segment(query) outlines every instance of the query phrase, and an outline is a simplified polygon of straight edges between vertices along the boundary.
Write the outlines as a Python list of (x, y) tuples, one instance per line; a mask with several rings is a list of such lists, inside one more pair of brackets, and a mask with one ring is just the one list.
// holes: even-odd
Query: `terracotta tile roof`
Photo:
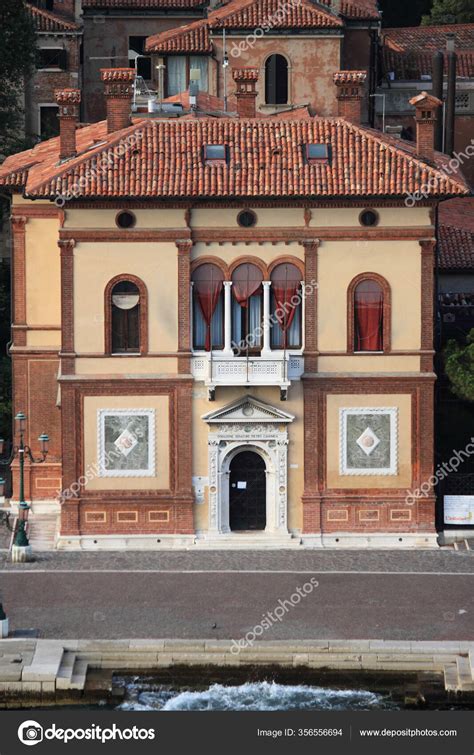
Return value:
[[(431, 75), (432, 67), (432, 56), (435, 51), (446, 49), (447, 33), (455, 33), (455, 46), (458, 57), (457, 76), (469, 78), (474, 77), (474, 24), (457, 24), (459, 25), (429, 26), (406, 28), (383, 29), (383, 61), (385, 73), (394, 72), (398, 79), (414, 80), (420, 79), (422, 75)], [(445, 65), (447, 65), (447, 60), (445, 55)]]
[(35, 26), (37, 32), (42, 32), (46, 33), (51, 32), (63, 32), (78, 31), (81, 27), (77, 24), (71, 21), (65, 19), (53, 13), (37, 7), (27, 2), (26, 6), (33, 19)]
[(115, 8), (120, 9), (191, 9), (206, 5), (207, 0), (82, 0), (82, 8), (101, 9)]
[[(379, 19), (380, 17), (377, 0), (342, 0), (341, 5), (341, 14), (348, 19), (361, 20), (372, 20)], [(320, 0), (321, 4), (327, 5), (329, 7), (334, 10), (335, 3), (334, 0)]]
[(467, 230), (449, 225), (440, 224), (439, 229), (439, 268), (443, 271), (456, 271), (465, 270), (474, 273), (474, 233)]
[[(82, 6), (84, 9), (117, 8), (157, 9), (166, 8), (193, 8), (202, 6), (208, 4), (208, 0), (82, 0)], [(377, 5), (377, 0), (342, 0), (341, 5), (341, 13), (345, 18), (363, 20), (378, 19), (380, 14)], [(319, 0), (319, 5), (326, 6), (334, 12), (334, 8), (335, 4), (334, 0)]]
[(474, 197), (468, 197), (464, 198), (457, 198), (445, 201), (440, 204), (439, 211), (439, 222), (444, 224), (459, 227), (474, 233)]
[(147, 50), (156, 52), (177, 53), (212, 53), (212, 46), (209, 33), (209, 28), (207, 20), (200, 20), (192, 23), (168, 30), (152, 37), (148, 38), (146, 45)]
[[(414, 156), (411, 143), (380, 136), (376, 131), (357, 126), (339, 118), (303, 118), (286, 120), (267, 117), (251, 120), (222, 118), (176, 119), (142, 119), (122, 131), (107, 136), (105, 122), (78, 130), (78, 157), (58, 165), (59, 139), (50, 140), (25, 153), (7, 158), (0, 170), (0, 185), (8, 184), (11, 175), (29, 170), (24, 194), (33, 197), (54, 197), (83, 184), (79, 196), (96, 197), (152, 197), (175, 198), (198, 197), (373, 197), (401, 196), (427, 185), (431, 196), (466, 195), (468, 186), (460, 177), (452, 178), (437, 167), (426, 165)], [(224, 143), (228, 145), (229, 161), (226, 165), (206, 166), (200, 157), (205, 143)], [(305, 162), (303, 145), (309, 143), (329, 143), (333, 159), (326, 165), (310, 165)], [(139, 135), (132, 150), (126, 143), (131, 134)], [(437, 155), (441, 165), (446, 165), (441, 156)]]
[[(148, 51), (162, 52), (211, 53), (212, 49), (209, 30), (232, 29), (252, 30), (270, 23), (274, 29), (323, 29), (338, 28), (343, 26), (342, 20), (322, 7), (317, 7), (309, 0), (290, 0), (283, 6), (281, 0), (231, 0), (223, 6), (209, 12), (207, 19), (202, 20), (157, 34), (148, 38), (146, 45)], [(282, 6), (286, 9), (286, 13), (282, 13)]]
[(442, 202), (439, 207), (439, 266), (441, 271), (465, 271), (474, 274), (474, 197), (461, 197)]

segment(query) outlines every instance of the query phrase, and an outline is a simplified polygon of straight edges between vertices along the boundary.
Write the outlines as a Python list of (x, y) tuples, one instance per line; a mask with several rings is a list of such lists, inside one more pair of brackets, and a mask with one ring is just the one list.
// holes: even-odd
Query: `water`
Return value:
[(216, 683), (204, 688), (176, 687), (155, 683), (140, 678), (133, 681), (122, 679), (121, 683), (126, 687), (125, 699), (117, 709), (131, 711), (269, 711), (292, 710), (355, 710), (396, 709), (397, 707), (389, 697), (366, 690), (325, 688), (317, 686), (301, 685), (285, 685), (269, 681), (249, 682), (234, 687)]

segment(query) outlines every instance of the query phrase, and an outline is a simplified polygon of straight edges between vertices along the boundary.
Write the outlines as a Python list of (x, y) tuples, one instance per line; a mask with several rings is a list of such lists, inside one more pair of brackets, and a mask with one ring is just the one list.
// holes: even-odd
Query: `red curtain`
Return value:
[(262, 283), (263, 277), (261, 271), (253, 264), (244, 263), (235, 269), (232, 276), (232, 288), (233, 294), (240, 306), (246, 308), (248, 304), (250, 297), (258, 291)]
[(355, 340), (354, 347), (356, 351), (383, 351), (383, 293), (379, 284), (374, 281), (364, 281), (356, 287), (354, 298)]
[(205, 351), (211, 350), (211, 326), (212, 320), (222, 289), (223, 280), (224, 278), (222, 272), (217, 266), (210, 264), (205, 264), (198, 267), (193, 274), (193, 290), (199, 304), (206, 326)]
[(286, 348), (287, 342), (287, 333), (291, 325), (295, 315), (298, 304), (292, 303), (292, 297), (297, 295), (299, 290), (301, 275), (297, 267), (291, 264), (283, 264), (276, 267), (273, 272), (271, 277), (272, 283), (272, 289), (275, 301), (275, 315), (283, 333), (283, 348)]

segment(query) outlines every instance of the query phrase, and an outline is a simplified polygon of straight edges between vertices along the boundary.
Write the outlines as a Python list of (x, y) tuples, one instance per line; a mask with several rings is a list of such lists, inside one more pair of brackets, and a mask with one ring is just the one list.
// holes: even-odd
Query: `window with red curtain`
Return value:
[(140, 295), (138, 287), (133, 282), (125, 280), (117, 283), (113, 288), (111, 294), (111, 317), (112, 333), (111, 344), (113, 353), (140, 353)]
[(302, 274), (296, 266), (290, 263), (282, 263), (274, 268), (271, 275), (271, 292), (272, 298), (271, 315), (271, 349), (301, 348), (302, 303), (301, 292), (301, 282)]
[(354, 350), (359, 352), (372, 351), (383, 351), (383, 290), (379, 283), (368, 278), (357, 285), (354, 292)]
[(244, 263), (236, 267), (232, 275), (232, 293), (233, 297), (232, 316), (232, 337), (235, 350), (256, 353), (261, 349), (262, 335), (262, 301), (263, 289), (262, 285), (263, 277), (261, 270), (255, 265), (251, 263)]
[(192, 276), (193, 286), (193, 343), (194, 349), (210, 351), (212, 349), (222, 349), (224, 336), (223, 309), (223, 285), (224, 275), (219, 267), (210, 263), (205, 263), (196, 268)]

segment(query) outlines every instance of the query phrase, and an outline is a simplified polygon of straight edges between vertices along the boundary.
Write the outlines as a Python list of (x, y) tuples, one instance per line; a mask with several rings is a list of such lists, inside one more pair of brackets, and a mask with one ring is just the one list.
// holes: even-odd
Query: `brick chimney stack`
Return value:
[(60, 123), (60, 159), (63, 160), (73, 157), (76, 153), (76, 130), (79, 119), (79, 115), (81, 99), (81, 92), (79, 89), (67, 88), (55, 90), (55, 98), (58, 105), (58, 116)]
[(103, 82), (107, 105), (107, 129), (109, 133), (125, 128), (131, 125), (131, 107), (133, 92), (133, 83), (135, 79), (135, 70), (132, 68), (110, 68), (108, 69), (101, 69), (101, 77)]
[(336, 72), (333, 76), (333, 81), (337, 88), (338, 111), (338, 115), (356, 124), (360, 124), (362, 119), (362, 105), (364, 98), (365, 83), (367, 78), (367, 71), (354, 70), (352, 71), (342, 71)]
[(258, 68), (248, 67), (235, 69), (232, 70), (233, 78), (236, 84), (236, 89), (235, 93), (237, 101), (237, 111), (240, 118), (252, 118), (256, 117), (256, 95), (257, 97), (256, 85), (259, 74)]
[(442, 106), (442, 101), (424, 91), (409, 101), (411, 105), (415, 107), (416, 111), (416, 154), (422, 159), (431, 162), (434, 160), (434, 153), (435, 131), (436, 126), (438, 109)]

